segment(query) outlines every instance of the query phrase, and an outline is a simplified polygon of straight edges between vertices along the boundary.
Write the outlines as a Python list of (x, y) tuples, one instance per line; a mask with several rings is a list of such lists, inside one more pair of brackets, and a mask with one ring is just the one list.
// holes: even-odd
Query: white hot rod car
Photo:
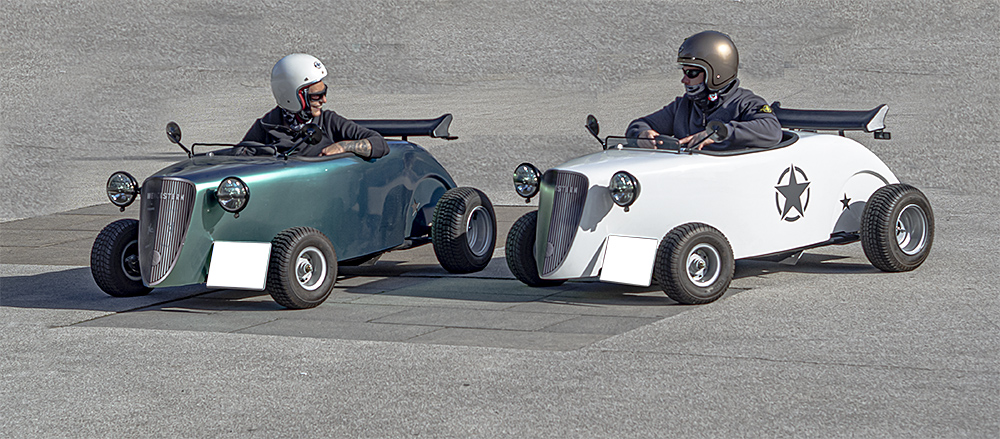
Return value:
[[(573, 159), (542, 173), (534, 166), (525, 162), (514, 170), (514, 189), (528, 201), (537, 194), (539, 207), (518, 219), (509, 232), (505, 248), (508, 266), (517, 279), (530, 286), (555, 286), (568, 279), (597, 278), (602, 281), (648, 287), (654, 279), (669, 297), (683, 304), (710, 303), (723, 295), (731, 282), (736, 259), (766, 257), (797, 261), (802, 251), (821, 246), (861, 241), (865, 254), (874, 267), (892, 272), (913, 270), (925, 261), (933, 241), (934, 219), (929, 201), (919, 189), (900, 183), (884, 163), (863, 145), (843, 135), (845, 130), (872, 132), (877, 140), (891, 138), (884, 130), (885, 104), (869, 111), (784, 110), (777, 101), (771, 107), (784, 128), (782, 141), (774, 147), (719, 151), (702, 151), (680, 145), (673, 138), (657, 138), (657, 149), (639, 148), (647, 140), (619, 137), (598, 138), (598, 121), (589, 115), (586, 128), (603, 144), (605, 150)], [(718, 138), (725, 137), (726, 125), (710, 122), (708, 127)], [(841, 135), (817, 133), (836, 130)]]

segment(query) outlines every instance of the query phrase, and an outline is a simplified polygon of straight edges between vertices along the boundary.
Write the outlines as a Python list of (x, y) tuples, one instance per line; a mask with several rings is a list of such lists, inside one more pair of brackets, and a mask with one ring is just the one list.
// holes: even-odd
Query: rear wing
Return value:
[(891, 134), (884, 131), (885, 127), (884, 121), (888, 108), (886, 103), (868, 111), (826, 110), (805, 110), (780, 108), (780, 102), (775, 101), (770, 107), (775, 115), (779, 120), (782, 128), (809, 131), (838, 131), (842, 137), (845, 131), (861, 131), (874, 133), (874, 139), (891, 139)]
[(380, 119), (354, 120), (354, 122), (367, 128), (375, 131), (384, 136), (400, 136), (404, 141), (410, 136), (425, 136), (450, 140), (455, 140), (458, 136), (451, 136), (448, 131), (451, 122), (454, 117), (450, 114), (445, 114), (435, 119)]

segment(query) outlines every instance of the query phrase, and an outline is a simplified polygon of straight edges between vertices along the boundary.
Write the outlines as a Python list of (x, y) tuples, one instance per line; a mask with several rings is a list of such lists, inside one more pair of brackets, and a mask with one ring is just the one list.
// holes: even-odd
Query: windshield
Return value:
[(631, 137), (608, 136), (605, 141), (605, 149), (654, 149), (676, 151), (680, 151), (680, 146), (675, 138), (668, 136), (659, 136), (654, 139), (639, 138)]

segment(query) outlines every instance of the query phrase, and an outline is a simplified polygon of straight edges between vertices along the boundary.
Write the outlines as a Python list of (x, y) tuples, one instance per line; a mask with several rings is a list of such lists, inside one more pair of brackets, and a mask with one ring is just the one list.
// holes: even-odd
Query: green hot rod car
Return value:
[[(211, 153), (195, 154), (180, 143), (180, 128), (172, 122), (167, 126), (168, 137), (188, 152), (188, 158), (158, 171), (140, 184), (126, 172), (115, 172), (106, 183), (111, 202), (123, 209), (139, 198), (139, 219), (121, 219), (106, 226), (96, 238), (91, 255), (91, 268), (96, 284), (111, 296), (134, 296), (147, 294), (154, 288), (205, 283), (210, 288), (266, 290), (277, 303), (292, 309), (315, 307), (328, 297), (336, 280), (338, 265), (356, 265), (373, 262), (384, 252), (431, 243), (441, 265), (450, 272), (465, 273), (484, 269), (492, 257), (496, 238), (496, 217), (490, 200), (478, 189), (457, 186), (452, 177), (425, 149), (406, 140), (410, 135), (454, 139), (447, 131), (453, 116), (447, 114), (431, 120), (366, 120), (357, 122), (384, 135), (403, 139), (388, 141), (389, 154), (369, 161), (348, 153), (324, 157), (303, 157), (288, 152), (265, 155), (239, 156)], [(316, 142), (318, 127), (308, 125), (300, 135), (300, 143)]]

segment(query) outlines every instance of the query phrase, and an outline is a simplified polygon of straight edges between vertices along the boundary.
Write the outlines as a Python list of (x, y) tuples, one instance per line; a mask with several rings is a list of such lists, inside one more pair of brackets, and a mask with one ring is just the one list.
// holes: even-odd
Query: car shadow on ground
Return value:
[[(392, 297), (397, 300), (486, 302), (514, 305), (518, 303), (556, 303), (573, 306), (602, 306), (685, 307), (666, 296), (655, 281), (648, 287), (605, 283), (592, 279), (570, 281), (555, 287), (529, 287), (514, 279), (507, 270), (503, 258), (497, 258), (482, 272), (456, 275), (447, 272), (437, 264), (414, 264), (395, 261), (384, 261), (372, 266), (341, 268), (338, 273), (338, 281), (328, 302), (347, 303), (373, 296)], [(175, 302), (188, 300), (190, 307), (216, 310), (269, 311), (284, 309), (271, 300), (267, 293), (260, 291), (209, 289), (202, 284), (182, 287), (157, 288), (145, 296), (120, 298), (106, 295), (95, 285), (88, 267), (76, 267), (36, 274), (10, 275), (0, 278), (0, 306), (19, 308), (70, 309), (110, 312), (123, 312), (153, 307), (168, 307)], [(869, 264), (853, 262), (858, 259), (839, 255), (805, 254), (795, 266), (772, 261), (752, 259), (737, 261), (734, 280), (766, 276), (777, 273), (832, 274), (845, 273), (864, 274), (881, 272)], [(749, 289), (731, 286), (724, 299)]]
[[(346, 267), (338, 273), (338, 281), (327, 303), (348, 303), (374, 296), (391, 297), (403, 304), (408, 298), (418, 302), (489, 302), (502, 305), (535, 302), (584, 307), (591, 306), (660, 306), (683, 307), (663, 294), (657, 286), (641, 287), (604, 283), (593, 280), (571, 281), (555, 287), (535, 288), (529, 287), (510, 277), (505, 278), (489, 274), (452, 275), (446, 272), (438, 265), (409, 265), (405, 267), (391, 262), (372, 267)], [(75, 267), (57, 271), (0, 277), (0, 306), (20, 308), (79, 310), (110, 312), (124, 312), (153, 308), (169, 308), (183, 301), (185, 308), (211, 310), (248, 311), (271, 311), (285, 309), (275, 303), (265, 291), (209, 289), (202, 284), (182, 287), (156, 288), (148, 295), (135, 297), (111, 297), (102, 292), (94, 282), (88, 267)]]
[(69, 309), (110, 312), (124, 312), (191, 297), (209, 291), (204, 285), (155, 289), (149, 295), (136, 297), (112, 297), (102, 292), (94, 282), (90, 269), (86, 267), (75, 267), (62, 270), (45, 272), (37, 274), (9, 275), (0, 278), (0, 306), (18, 308), (57, 309)]
[(867, 263), (858, 263), (856, 258), (841, 255), (821, 254), (807, 254), (802, 255), (796, 264), (781, 263), (778, 258), (745, 259), (737, 261), (734, 279), (766, 275), (772, 273), (779, 273), (783, 272), (809, 274), (849, 274), (880, 273), (881, 271)]

